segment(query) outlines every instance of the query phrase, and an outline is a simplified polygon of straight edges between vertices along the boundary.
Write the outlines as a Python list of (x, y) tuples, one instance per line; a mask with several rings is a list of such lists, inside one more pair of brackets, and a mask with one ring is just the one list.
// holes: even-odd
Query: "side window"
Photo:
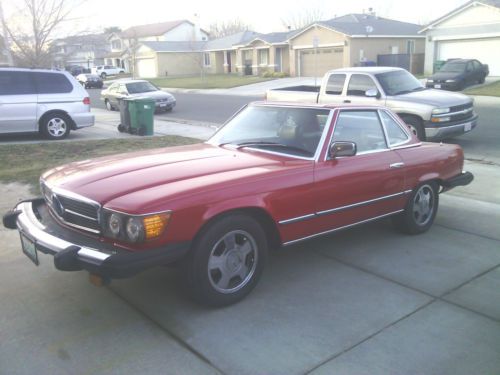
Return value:
[(409, 138), (408, 136), (398, 124), (388, 113), (384, 111), (379, 111), (380, 114), (387, 133), (389, 144), (392, 146), (406, 142)]
[(477, 70), (481, 70), (482, 66), (480, 65), (482, 64), (475, 60), (473, 61), (474, 69)]
[(361, 153), (366, 152), (387, 149), (385, 138), (379, 118), (376, 111), (361, 111), (343, 110), (338, 116), (335, 126), (333, 141), (347, 141), (356, 143), (357, 147), (357, 153)]
[(57, 73), (50, 73), (34, 72), (38, 93), (41, 94), (66, 93), (70, 92), (74, 89), (72, 85), (65, 75)]
[(326, 90), (326, 94), (331, 95), (341, 95), (343, 90), (344, 84), (346, 79), (346, 75), (344, 74), (332, 74), (329, 78), (327, 83)]
[(31, 73), (18, 71), (0, 71), (0, 95), (21, 95), (36, 94), (36, 90), (33, 82)]
[(377, 88), (372, 78), (366, 75), (358, 74), (353, 74), (350, 79), (347, 91), (347, 95), (358, 96), (365, 96), (366, 91), (373, 89), (377, 89)]
[(468, 62), (466, 66), (466, 72), (472, 72), (473, 70), (472, 62)]

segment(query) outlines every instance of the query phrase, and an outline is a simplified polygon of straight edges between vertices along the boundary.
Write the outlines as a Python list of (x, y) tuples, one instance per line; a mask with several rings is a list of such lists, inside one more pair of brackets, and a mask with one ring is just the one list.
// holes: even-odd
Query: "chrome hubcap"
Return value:
[(434, 200), (434, 193), (431, 187), (427, 185), (423, 185), (417, 192), (413, 200), (413, 216), (415, 221), (417, 225), (423, 226), (427, 224), (431, 219), (434, 208), (435, 201)]
[(250, 234), (241, 230), (235, 230), (224, 235), (215, 245), (210, 254), (208, 262), (208, 275), (211, 285), (218, 291), (222, 293), (233, 293), (241, 289), (250, 281), (256, 270), (257, 260), (258, 255), (256, 242)]
[(63, 119), (59, 118), (52, 118), (48, 123), (47, 128), (50, 135), (55, 137), (59, 137), (63, 136), (66, 132), (67, 128), (67, 125)]

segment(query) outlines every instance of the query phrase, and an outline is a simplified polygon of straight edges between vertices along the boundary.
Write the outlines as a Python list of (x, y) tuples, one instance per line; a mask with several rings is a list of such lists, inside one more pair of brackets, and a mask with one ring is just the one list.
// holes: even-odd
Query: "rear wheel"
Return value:
[(402, 119), (406, 124), (409, 128), (412, 133), (417, 136), (418, 140), (425, 141), (425, 130), (423, 126), (422, 122), (419, 118), (412, 116), (401, 116)]
[(106, 109), (109, 111), (113, 111), (114, 109), (114, 108), (108, 99), (106, 99), (105, 102)]
[(103, 80), (106, 79), (107, 75), (105, 72), (102, 72), (100, 76)]
[(251, 217), (241, 214), (233, 214), (221, 218), (209, 225), (195, 241), (191, 252), (187, 260), (187, 270), (186, 274), (189, 288), (196, 300), (203, 304), (213, 306), (224, 306), (238, 302), (251, 292), (260, 278), (267, 255), (267, 239), (265, 233), (260, 224)]
[(43, 118), (40, 125), (40, 131), (46, 138), (54, 140), (66, 138), (70, 132), (70, 127), (71, 119), (66, 115), (61, 113), (49, 115)]
[(401, 231), (408, 234), (419, 234), (428, 230), (433, 224), (437, 211), (439, 202), (438, 185), (434, 182), (427, 182), (420, 185), (412, 192), (405, 209), (403, 213), (392, 217), (393, 222), (396, 228)]

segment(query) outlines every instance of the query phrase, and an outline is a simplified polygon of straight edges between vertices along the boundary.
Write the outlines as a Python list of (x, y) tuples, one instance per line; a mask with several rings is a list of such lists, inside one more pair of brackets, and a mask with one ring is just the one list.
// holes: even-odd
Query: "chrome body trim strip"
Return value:
[(66, 213), (67, 212), (73, 215), (74, 215), (90, 220), (97, 222), (99, 221), (95, 218), (84, 215), (73, 211), (68, 209), (64, 209)]
[(279, 221), (279, 224), (282, 225), (289, 224), (302, 221), (316, 217), (316, 214), (312, 213), (314, 214), (310, 214), (294, 218), (285, 220)]
[(353, 227), (359, 225), (380, 219), (386, 217), (394, 215), (402, 212), (405, 210), (399, 210), (393, 212), (375, 217), (347, 225), (323, 232), (312, 235), (302, 238), (295, 240), (289, 241), (283, 244), (283, 246), (287, 246), (306, 240), (325, 235)]

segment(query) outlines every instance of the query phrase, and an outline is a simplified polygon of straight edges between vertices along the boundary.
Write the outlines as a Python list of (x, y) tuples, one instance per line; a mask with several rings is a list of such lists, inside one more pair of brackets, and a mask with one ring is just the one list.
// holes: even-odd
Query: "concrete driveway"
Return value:
[[(497, 374), (500, 368), (500, 262), (500, 200), (492, 183), (500, 181), (499, 169), (469, 162), (466, 167), (476, 173), (476, 184), (442, 195), (436, 223), (428, 233), (418, 236), (408, 236), (396, 233), (388, 221), (382, 221), (273, 252), (263, 278), (253, 293), (239, 304), (221, 309), (206, 309), (192, 303), (184, 294), (176, 269), (161, 267), (127, 280), (115, 281), (106, 289), (90, 286), (84, 273), (65, 273), (54, 270), (51, 257), (41, 256), (41, 266), (37, 268), (21, 253), (18, 233), (0, 228), (0, 374), (7, 374), (282, 374), (465, 374)], [(18, 199), (29, 195), (26, 188), (15, 184), (2, 186), (0, 210), (5, 211)]]

